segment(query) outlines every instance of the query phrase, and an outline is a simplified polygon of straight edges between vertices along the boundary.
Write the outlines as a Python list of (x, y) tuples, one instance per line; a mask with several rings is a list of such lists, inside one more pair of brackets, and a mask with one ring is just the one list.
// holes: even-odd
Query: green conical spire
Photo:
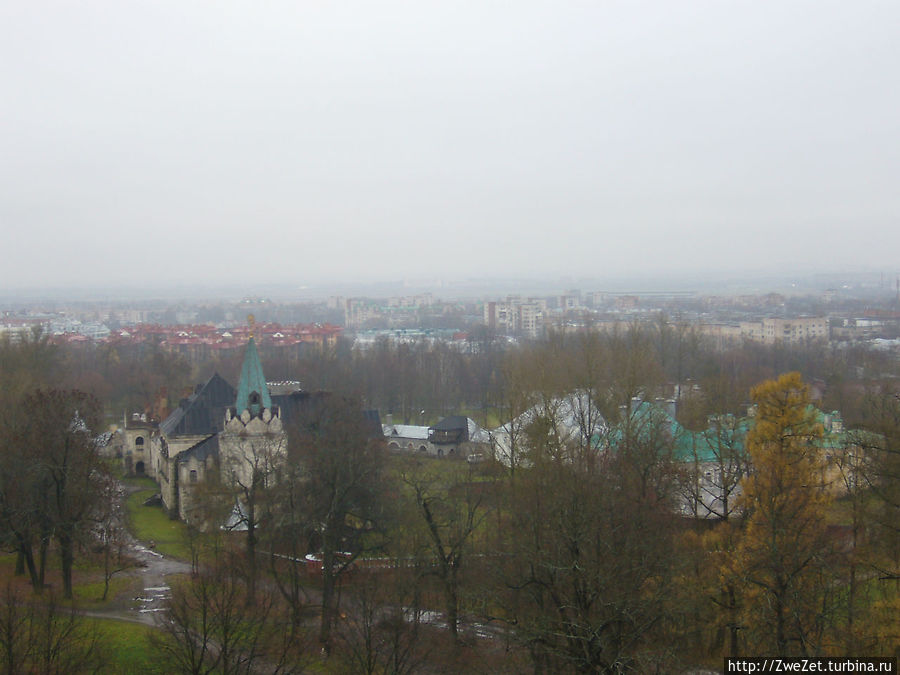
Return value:
[(245, 353), (237, 394), (236, 405), (236, 411), (239, 416), (244, 410), (249, 410), (252, 416), (259, 415), (263, 409), (272, 407), (271, 399), (254, 339), (251, 333)]

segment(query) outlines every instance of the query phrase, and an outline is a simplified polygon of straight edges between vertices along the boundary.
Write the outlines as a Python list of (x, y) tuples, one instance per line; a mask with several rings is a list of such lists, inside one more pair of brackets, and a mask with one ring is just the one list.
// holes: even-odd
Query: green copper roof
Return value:
[[(671, 451), (673, 460), (680, 462), (709, 462), (730, 454), (744, 455), (744, 439), (749, 427), (746, 420), (737, 420), (733, 418), (723, 418), (719, 424), (712, 424), (704, 431), (694, 432), (685, 428), (661, 406), (646, 401), (640, 403), (632, 412), (629, 422), (631, 432), (641, 442), (650, 442), (655, 439), (660, 445), (659, 451)], [(610, 429), (607, 439), (611, 447), (615, 448), (624, 439), (624, 428), (621, 424)]]
[(272, 407), (271, 397), (267, 386), (258, 352), (253, 338), (251, 335), (246, 349), (237, 392), (236, 407), (237, 414), (241, 414), (245, 410), (249, 410), (252, 416), (259, 415), (263, 409)]

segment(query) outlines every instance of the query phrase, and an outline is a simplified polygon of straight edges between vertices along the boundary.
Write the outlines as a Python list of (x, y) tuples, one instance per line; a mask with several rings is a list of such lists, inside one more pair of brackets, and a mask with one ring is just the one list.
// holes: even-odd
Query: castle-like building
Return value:
[(126, 421), (123, 442), (123, 458), (127, 472), (151, 477), (158, 482), (163, 506), (172, 517), (188, 522), (198, 522), (204, 518), (200, 510), (203, 486), (214, 484), (238, 489), (250, 485), (253, 478), (272, 479), (286, 457), (286, 437), (281, 411), (285, 407), (289, 408), (305, 395), (295, 387), (273, 396), (266, 381), (252, 332), (246, 348), (237, 391), (217, 373), (195, 389), (194, 393), (181, 400), (176, 410), (158, 424), (139, 414)]

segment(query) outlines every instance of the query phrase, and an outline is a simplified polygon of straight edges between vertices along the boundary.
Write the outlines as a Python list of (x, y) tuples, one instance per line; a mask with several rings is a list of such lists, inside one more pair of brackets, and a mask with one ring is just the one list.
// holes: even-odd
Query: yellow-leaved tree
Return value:
[(729, 563), (730, 573), (743, 590), (744, 631), (749, 647), (756, 652), (775, 656), (820, 654), (823, 650), (822, 637), (828, 617), (834, 586), (827, 574), (829, 559), (826, 533), (825, 514), (829, 499), (823, 480), (824, 459), (820, 442), (823, 432), (810, 401), (809, 390), (798, 373), (789, 373), (756, 386), (751, 393), (756, 409), (755, 423), (746, 438), (752, 470), (744, 480), (740, 503), (746, 514), (745, 525)]

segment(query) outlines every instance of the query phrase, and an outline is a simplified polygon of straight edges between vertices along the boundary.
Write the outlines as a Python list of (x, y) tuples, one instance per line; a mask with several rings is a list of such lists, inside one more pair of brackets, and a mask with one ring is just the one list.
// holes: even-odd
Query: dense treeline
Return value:
[[(586, 343), (596, 339), (597, 333), (551, 334), (548, 340), (514, 345), (482, 333), (465, 344), (464, 350), (447, 343), (395, 343), (384, 340), (365, 350), (352, 349), (350, 341), (343, 338), (334, 349), (323, 352), (313, 348), (289, 355), (274, 348), (260, 348), (269, 380), (299, 380), (304, 389), (333, 391), (361, 398), (367, 406), (393, 415), (395, 423), (430, 424), (447, 415), (467, 412), (480, 423), (490, 426), (505, 421), (496, 410), (508, 396), (510, 360), (567, 362), (566, 370), (578, 370)], [(707, 414), (739, 411), (748, 401), (751, 386), (784, 372), (800, 372), (820, 396), (823, 409), (839, 410), (852, 425), (865, 418), (867, 385), (900, 374), (896, 360), (888, 353), (875, 351), (862, 346), (834, 346), (819, 342), (802, 345), (765, 345), (747, 342), (722, 350), (715, 349), (691, 325), (670, 320), (660, 314), (654, 321), (625, 328), (604, 340), (621, 342), (626, 334), (640, 334), (640, 353), (653, 377), (643, 384), (666, 396), (680, 395), (679, 415), (688, 426), (703, 425)], [(58, 387), (83, 390), (102, 400), (110, 417), (119, 419), (124, 412), (158, 408), (161, 399), (173, 406), (190, 388), (217, 372), (230, 381), (236, 381), (241, 361), (241, 353), (192, 366), (182, 357), (153, 344), (119, 345), (85, 343), (58, 348), (47, 373)]]
[[(215, 527), (193, 532), (200, 573), (175, 587), (161, 646), (183, 672), (298, 672), (323, 659), (336, 672), (674, 672), (698, 665), (719, 665), (727, 655), (893, 655), (900, 646), (900, 405), (895, 384), (898, 363), (890, 355), (821, 345), (768, 347), (750, 344), (716, 352), (690, 328), (661, 318), (608, 333), (554, 334), (544, 341), (509, 347), (487, 339), (468, 352), (444, 346), (378, 344), (369, 351), (340, 348), (285, 362), (264, 357), (268, 379), (299, 379), (307, 388), (335, 391), (290, 430), (286, 465), (275, 467), (248, 453), (247, 482), (209, 490), (209, 515), (227, 512), (239, 497), (245, 526), (232, 534)], [(9, 409), (38, 413), (44, 427), (15, 416), (2, 435), (2, 504), (27, 505), (0, 513), (7, 548), (21, 552), (58, 550), (64, 567), (87, 534), (75, 467), (57, 453), (68, 446), (90, 456), (82, 430), (98, 426), (90, 393), (100, 395), (113, 415), (119, 406), (149, 406), (216, 370), (233, 379), (237, 363), (205, 364), (188, 373), (182, 360), (150, 347), (129, 352), (99, 346), (62, 350), (37, 335), (26, 343), (0, 346), (0, 358)], [(468, 413), (487, 426), (522, 419), (508, 427), (511, 450), (504, 465), (386, 455), (360, 424), (360, 407), (376, 407), (399, 422), (427, 423), (445, 414)], [(675, 456), (674, 441), (662, 419), (638, 415), (638, 402), (676, 399), (679, 422), (696, 431), (756, 408), (756, 418), (738, 446), (727, 446), (739, 485), (723, 512), (702, 520), (688, 517), (680, 506), (699, 466)], [(811, 401), (845, 414), (847, 444), (826, 448)], [(72, 491), (62, 506), (17, 494), (57, 494), (61, 465)], [(579, 434), (564, 434), (557, 415), (563, 401), (576, 416)], [(24, 458), (42, 457), (28, 481), (11, 480)], [(137, 390), (110, 381), (117, 375), (147, 379)], [(310, 572), (307, 553), (320, 555), (318, 569)]]
[[(487, 383), (472, 400), (455, 393), (461, 406), (480, 404), (499, 420), (512, 420), (528, 408), (535, 412), (518, 430), (518, 457), (501, 466), (361, 453), (369, 442), (323, 432), (294, 450), (295, 468), (256, 513), (261, 523), (285, 523), (285, 527), (260, 527), (260, 548), (275, 556), (267, 574), (296, 603), (290, 615), (318, 614), (321, 628), (305, 633), (310, 644), (320, 644), (336, 667), (357, 672), (416, 672), (422, 668), (492, 672), (671, 672), (702, 664), (717, 665), (728, 655), (777, 654), (788, 655), (893, 654), (898, 646), (898, 446), (900, 423), (892, 382), (894, 363), (881, 355), (831, 350), (824, 346), (768, 348), (752, 345), (714, 353), (688, 329), (661, 321), (651, 328), (634, 326), (618, 332), (552, 336), (549, 340), (487, 355), (381, 344), (372, 352), (333, 355), (321, 372), (342, 373), (343, 385), (416, 421), (419, 396), (448, 397), (470, 367)], [(664, 420), (637, 416), (638, 402), (674, 396), (684, 424), (704, 429), (709, 416), (744, 415), (753, 403), (757, 417), (740, 444), (727, 450), (744, 456), (729, 507), (704, 521), (686, 517), (681, 507), (695, 465), (675, 457), (674, 442)], [(829, 410), (848, 400), (856, 405), (846, 446), (825, 448), (808, 381), (815, 384), (817, 403)], [(317, 549), (323, 557), (322, 580), (298, 577), (297, 567), (283, 561)], [(564, 434), (556, 416), (562, 401), (576, 414), (581, 434)], [(325, 594), (304, 604), (296, 589), (305, 585)], [(438, 373), (419, 373), (430, 362)]]
[(34, 590), (39, 593), (44, 587), (49, 550), (54, 541), (60, 557), (64, 597), (72, 598), (72, 570), (77, 547), (91, 537), (90, 531), (97, 521), (98, 505), (104, 479), (96, 436), (102, 428), (100, 402), (93, 396), (80, 390), (59, 388), (57, 383), (66, 381), (63, 354), (36, 330), (30, 339), (15, 345), (0, 344), (0, 375), (5, 386), (0, 393), (0, 405), (4, 411), (4, 422), (0, 429), (0, 526), (6, 546), (17, 553), (19, 571), (28, 573)]

